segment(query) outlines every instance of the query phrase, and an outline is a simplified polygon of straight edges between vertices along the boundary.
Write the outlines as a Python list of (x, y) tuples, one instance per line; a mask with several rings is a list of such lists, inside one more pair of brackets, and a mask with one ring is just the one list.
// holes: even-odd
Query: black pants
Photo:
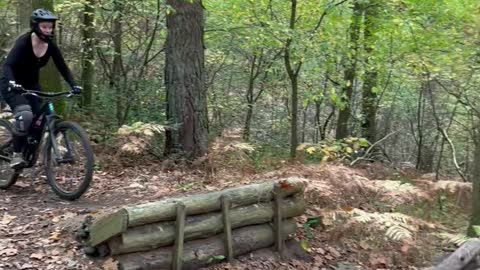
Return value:
[[(11, 107), (12, 113), (18, 105), (30, 105), (32, 109), (33, 114), (35, 115), (39, 113), (41, 108), (41, 100), (34, 96), (23, 96), (19, 93), (8, 91), (2, 90), (1, 92), (3, 100)], [(26, 143), (26, 136), (22, 136), (14, 135), (13, 140), (14, 152), (21, 152)], [(28, 127), (27, 132), (28, 132), (30, 127)]]

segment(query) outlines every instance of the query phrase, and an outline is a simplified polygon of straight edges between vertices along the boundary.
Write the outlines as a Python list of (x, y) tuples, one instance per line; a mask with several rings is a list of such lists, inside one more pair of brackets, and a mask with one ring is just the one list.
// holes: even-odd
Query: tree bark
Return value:
[(18, 20), (17, 27), (17, 36), (29, 30), (30, 26), (30, 17), (33, 10), (32, 5), (32, 1), (22, 0), (24, 1), (17, 1), (17, 22)]
[(253, 114), (254, 102), (254, 89), (255, 81), (259, 74), (261, 61), (262, 61), (260, 56), (257, 64), (256, 65), (257, 59), (257, 55), (254, 53), (251, 63), (249, 76), (249, 80), (248, 84), (246, 97), (247, 105), (247, 112), (243, 132), (243, 136), (242, 136), (245, 141), (250, 141), (250, 132), (251, 122)]
[(126, 94), (121, 83), (123, 81), (122, 76), (123, 71), (122, 48), (122, 40), (123, 36), (122, 23), (124, 8), (124, 4), (123, 0), (113, 0), (113, 9), (114, 15), (112, 24), (112, 38), (114, 50), (113, 60), (113, 64), (110, 79), (110, 86), (115, 90), (116, 106), (116, 118), (118, 126), (121, 126), (123, 123), (123, 119), (125, 108), (125, 104)]
[(362, 16), (362, 7), (358, 0), (355, 0), (353, 10), (353, 15), (352, 22), (349, 29), (351, 57), (347, 57), (344, 74), (344, 80), (347, 84), (342, 87), (342, 102), (344, 105), (339, 108), (339, 113), (337, 121), (336, 139), (342, 139), (347, 137), (350, 135), (348, 127), (351, 111), (352, 95), (353, 95), (356, 72), (358, 52), (358, 45), (360, 33), (360, 27)]
[(364, 120), (362, 124), (362, 136), (372, 143), (376, 141), (376, 118), (378, 101), (377, 103), (378, 96), (376, 91), (373, 91), (377, 85), (377, 80), (378, 74), (375, 61), (373, 60), (375, 51), (374, 46), (375, 41), (373, 35), (375, 32), (375, 27), (378, 22), (375, 17), (379, 16), (379, 7), (380, 3), (375, 0), (371, 0), (365, 12), (364, 25), (364, 34), (365, 50), (366, 54), (365, 59), (366, 68), (365, 75), (365, 80), (363, 86), (362, 109), (364, 116)]
[(473, 173), (471, 178), (473, 187), (472, 202), (472, 208), (471, 217), (467, 233), (468, 236), (473, 237), (479, 237), (476, 233), (473, 228), (473, 226), (480, 226), (480, 134), (479, 130), (480, 126), (480, 120), (477, 118), (477, 126), (475, 132), (474, 130), (474, 135), (473, 139), (474, 143), (474, 160)]
[[(115, 255), (148, 250), (173, 244), (175, 239), (175, 221), (166, 221), (168, 222), (155, 223), (131, 228), (120, 236), (113, 239), (108, 243), (111, 255)], [(192, 240), (212, 236), (223, 232), (224, 226), (221, 212), (214, 212), (200, 215), (187, 216), (184, 234), (185, 240)], [(233, 229), (250, 225), (261, 224), (271, 221), (274, 217), (273, 202), (268, 202), (230, 209), (230, 222)], [(302, 196), (293, 198), (285, 199), (282, 209), (282, 217), (287, 218), (291, 218), (303, 214), (306, 208), (306, 204)]]
[[(292, 38), (288, 38), (285, 45), (284, 54), (284, 60), (287, 72), (291, 85), (291, 115), (290, 113), (291, 121), (290, 151), (290, 159), (294, 159), (296, 155), (296, 149), (298, 145), (298, 80), (298, 76), (302, 66), (303, 62), (300, 60), (295, 66), (293, 63), (290, 52), (292, 42)], [(289, 28), (293, 31), (295, 28), (295, 23), (297, 19), (296, 13), (297, 11), (297, 0), (291, 0), (290, 21)]]
[[(208, 238), (191, 241), (185, 243), (184, 248), (183, 265), (182, 269), (197, 269), (212, 263), (212, 257), (226, 254), (223, 234)], [(255, 250), (272, 246), (274, 243), (274, 232), (270, 224), (263, 224), (261, 225), (249, 226), (240, 228), (232, 231), (234, 257), (245, 254)], [(164, 247), (152, 251), (127, 254), (116, 257), (119, 262), (120, 270), (142, 270), (171, 269), (172, 260), (173, 256), (171, 247)], [(285, 240), (296, 231), (296, 225), (295, 221), (291, 219), (286, 219), (283, 224), (283, 236)]]
[(165, 77), (167, 96), (167, 120), (170, 127), (166, 133), (166, 140), (165, 155), (178, 154), (182, 157), (192, 160), (207, 153), (208, 143), (207, 111), (204, 60), (204, 12), (201, 0), (186, 1), (182, 0), (167, 0), (167, 4), (175, 10), (167, 16), (167, 26), (168, 30), (166, 44), (166, 54)]
[(301, 143), (304, 143), (305, 141), (306, 133), (306, 129), (308, 118), (308, 111), (310, 104), (310, 102), (308, 102), (306, 106), (303, 108), (302, 113), (303, 120), (302, 121), (301, 141)]
[(95, 41), (94, 36), (95, 38), (94, 16), (95, 10), (94, 11), (95, 0), (87, 0), (84, 5), (83, 19), (82, 38), (82, 83), (83, 85), (82, 98), (83, 96), (81, 105), (88, 110), (92, 109), (91, 108), (93, 97), (93, 88), (95, 76)]

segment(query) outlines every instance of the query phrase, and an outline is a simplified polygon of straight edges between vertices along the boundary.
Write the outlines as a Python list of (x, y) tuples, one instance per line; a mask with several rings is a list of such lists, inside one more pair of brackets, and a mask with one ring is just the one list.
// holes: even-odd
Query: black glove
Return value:
[(75, 94), (81, 94), (83, 88), (79, 86), (73, 86), (71, 90), (72, 93)]
[(19, 84), (18, 84), (14, 81), (9, 81), (9, 84), (8, 91), (19, 91), (23, 89), (23, 87)]

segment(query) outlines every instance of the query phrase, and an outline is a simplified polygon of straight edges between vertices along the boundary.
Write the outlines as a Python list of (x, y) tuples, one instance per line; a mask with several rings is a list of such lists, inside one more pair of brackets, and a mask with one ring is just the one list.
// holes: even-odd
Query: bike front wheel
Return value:
[(60, 198), (68, 200), (73, 200), (77, 199), (85, 193), (89, 187), (93, 177), (94, 155), (88, 137), (83, 129), (77, 123), (66, 121), (61, 121), (56, 124), (53, 138), (50, 136), (45, 147), (45, 166), (48, 182), (52, 189)]

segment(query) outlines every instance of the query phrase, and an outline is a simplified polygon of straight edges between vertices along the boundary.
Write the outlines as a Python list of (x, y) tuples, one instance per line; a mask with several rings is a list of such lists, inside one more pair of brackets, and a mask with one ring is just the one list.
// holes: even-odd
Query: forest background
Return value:
[[(239, 134), (250, 152), (249, 157), (257, 167), (275, 166), (289, 159), (310, 163), (338, 159), (351, 161), (369, 149), (369, 157), (396, 167), (413, 167), (421, 173), (433, 173), (436, 178), (453, 178), (474, 183), (474, 203), (480, 192), (480, 106), (478, 102), (480, 74), (480, 3), (476, 0), (301, 0), (259, 0), (255, 1), (181, 0), (79, 0), (0, 0), (0, 58), (4, 58), (15, 39), (29, 27), (29, 18), (32, 8), (45, 7), (54, 10), (60, 19), (56, 29), (57, 41), (75, 77), (85, 89), (78, 103), (57, 104), (57, 111), (83, 122), (95, 144), (107, 147), (112, 145), (119, 128), (139, 129), (147, 123), (168, 127), (167, 136), (150, 145), (148, 155), (161, 159), (166, 155), (178, 159), (195, 160), (207, 152), (209, 142), (228, 133)], [(172, 71), (189, 71), (190, 66), (196, 66), (198, 83), (199, 87), (191, 89), (192, 96), (178, 90)], [(44, 89), (55, 90), (67, 87), (50, 66), (43, 75)], [(196, 44), (193, 54), (185, 58), (170, 49), (180, 45)], [(194, 117), (196, 125), (178, 127), (182, 113)], [(474, 205), (472, 224), (480, 224), (480, 205)], [(188, 14), (180, 24), (168, 20), (171, 14)], [(190, 141), (182, 139), (176, 128), (187, 134), (195, 134)], [(182, 110), (185, 99), (194, 106), (192, 111)]]

